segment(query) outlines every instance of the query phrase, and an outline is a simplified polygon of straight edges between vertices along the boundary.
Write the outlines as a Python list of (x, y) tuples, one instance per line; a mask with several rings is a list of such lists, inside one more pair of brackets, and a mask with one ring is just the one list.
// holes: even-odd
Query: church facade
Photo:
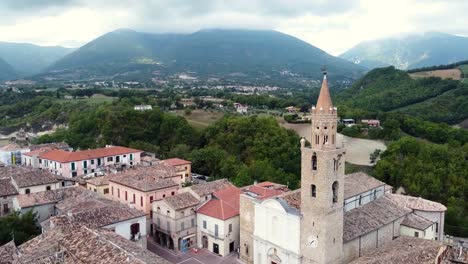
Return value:
[(402, 235), (418, 237), (433, 240), (443, 240), (444, 215), (446, 207), (438, 203), (419, 198), (391, 193), (391, 187), (380, 181), (364, 173), (358, 173), (345, 175), (345, 164), (346, 150), (344, 145), (336, 142), (338, 117), (337, 108), (333, 106), (328, 86), (328, 81), (325, 73), (317, 104), (312, 109), (311, 139), (310, 146), (306, 146), (306, 139), (301, 139), (301, 189), (285, 193), (263, 200), (249, 199), (249, 203), (241, 203), (241, 220), (244, 214), (255, 216), (248, 229), (241, 228), (240, 259), (246, 263), (271, 264), (289, 263), (296, 264), (348, 263), (373, 250), (380, 247)]

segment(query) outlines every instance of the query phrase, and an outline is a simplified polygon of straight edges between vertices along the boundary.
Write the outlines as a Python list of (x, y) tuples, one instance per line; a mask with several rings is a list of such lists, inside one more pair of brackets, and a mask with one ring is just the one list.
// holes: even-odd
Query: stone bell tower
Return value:
[(341, 147), (337, 147), (336, 136), (338, 118), (337, 113), (337, 108), (333, 106), (328, 86), (326, 73), (324, 73), (323, 81), (316, 106), (311, 109), (312, 118), (311, 137), (311, 147), (305, 147), (305, 139), (301, 140), (301, 248), (302, 264), (319, 263), (323, 264), (334, 263), (342, 263), (343, 255), (343, 215), (345, 150)]

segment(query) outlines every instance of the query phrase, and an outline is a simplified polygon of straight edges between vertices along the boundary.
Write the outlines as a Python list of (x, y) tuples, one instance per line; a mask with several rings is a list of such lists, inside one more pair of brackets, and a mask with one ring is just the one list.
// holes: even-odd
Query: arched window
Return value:
[(313, 153), (312, 158), (312, 170), (317, 170), (317, 157), (316, 153)]
[(316, 197), (316, 185), (312, 184), (311, 187), (311, 195), (312, 197)]
[(335, 181), (332, 185), (333, 201), (332, 199), (333, 203), (337, 203), (338, 201), (338, 191), (339, 185), (338, 181)]
[(30, 189), (25, 189), (25, 194), (30, 194)]
[(334, 170), (335, 172), (337, 168), (336, 163), (337, 165), (337, 160), (335, 159), (333, 159), (334, 163)]

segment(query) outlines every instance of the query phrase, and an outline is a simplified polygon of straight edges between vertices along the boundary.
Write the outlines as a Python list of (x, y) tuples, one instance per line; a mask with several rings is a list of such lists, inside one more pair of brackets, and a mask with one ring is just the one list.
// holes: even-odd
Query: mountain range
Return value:
[(363, 42), (357, 45), (339, 56), (342, 58), (371, 69), (372, 68), (383, 67), (391, 65), (404, 70), (444, 64), (448, 64), (468, 59), (468, 38), (443, 33), (433, 32), (429, 32), (424, 34), (413, 34), (403, 37), (382, 39), (378, 40)]
[(0, 60), (0, 81), (16, 78), (18, 75), (14, 68), (4, 60), (1, 57)]
[(190, 34), (156, 34), (142, 33), (130, 30), (117, 30), (106, 34), (90, 42), (52, 65), (48, 70), (55, 71), (79, 69), (83, 71), (93, 70), (93, 74), (120, 74), (132, 71), (142, 71), (142, 65), (147, 65), (143, 68), (155, 69), (171, 73), (186, 71), (201, 76), (223, 77), (229, 75), (250, 76), (254, 77), (286, 71), (308, 77), (320, 77), (322, 68), (325, 64), (330, 72), (339, 78), (357, 78), (362, 74), (365, 68), (333, 56), (299, 39), (276, 31), (260, 30), (227, 30), (215, 29), (213, 30), (203, 30)]

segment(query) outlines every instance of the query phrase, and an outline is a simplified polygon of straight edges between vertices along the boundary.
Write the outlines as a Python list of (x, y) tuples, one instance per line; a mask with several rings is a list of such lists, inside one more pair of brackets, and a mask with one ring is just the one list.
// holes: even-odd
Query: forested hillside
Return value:
[(359, 109), (370, 112), (388, 112), (390, 111), (399, 112), (432, 121), (439, 122), (456, 123), (468, 117), (468, 85), (456, 80), (443, 80), (439, 78), (431, 77), (427, 78), (413, 79), (404, 71), (398, 70), (393, 67), (386, 67), (372, 70), (362, 78), (353, 84), (353, 86), (338, 94), (337, 101), (346, 108)]

